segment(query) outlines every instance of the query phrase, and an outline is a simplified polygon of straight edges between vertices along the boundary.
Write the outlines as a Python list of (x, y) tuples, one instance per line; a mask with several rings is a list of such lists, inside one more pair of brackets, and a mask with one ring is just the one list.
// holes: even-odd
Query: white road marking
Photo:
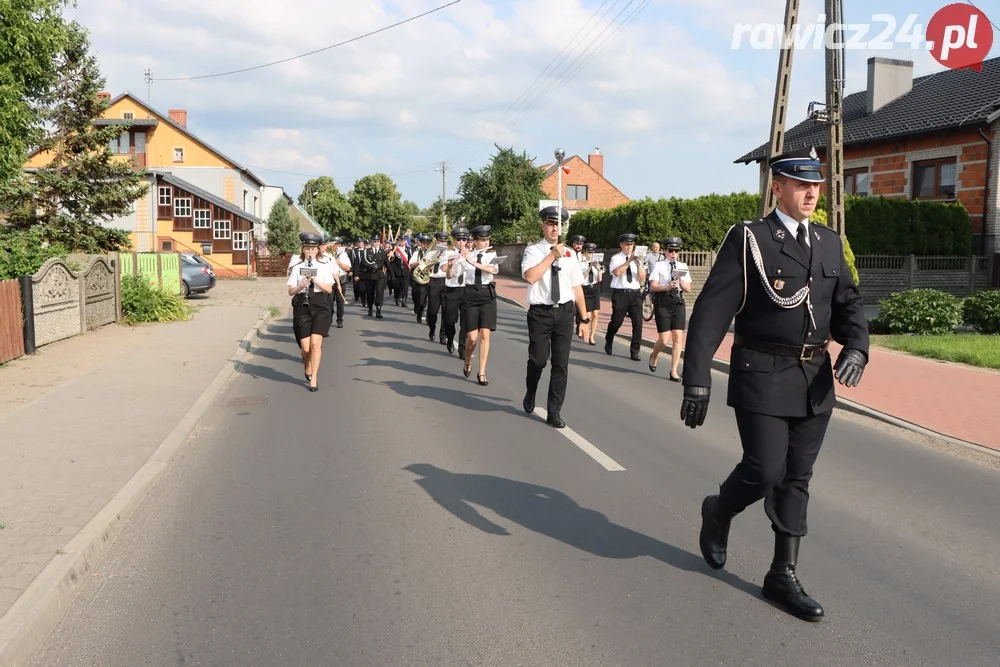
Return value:
[[(626, 469), (568, 426), (561, 429), (556, 429), (579, 448), (595, 460), (608, 471), (623, 471)], [(543, 420), (547, 419), (547, 410), (536, 406), (534, 413), (540, 416)]]

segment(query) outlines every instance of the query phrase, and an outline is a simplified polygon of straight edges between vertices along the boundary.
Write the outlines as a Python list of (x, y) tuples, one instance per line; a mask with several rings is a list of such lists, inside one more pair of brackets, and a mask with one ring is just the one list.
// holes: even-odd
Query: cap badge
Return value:
[(820, 240), (820, 238), (819, 234), (815, 231), (813, 233), (816, 240)]
[(785, 283), (784, 281), (780, 279), (776, 279), (774, 282), (774, 288), (779, 291), (783, 289)]
[(818, 154), (815, 148), (816, 147), (812, 147), (810, 151), (809, 155), (813, 160), (817, 160), (818, 158)]

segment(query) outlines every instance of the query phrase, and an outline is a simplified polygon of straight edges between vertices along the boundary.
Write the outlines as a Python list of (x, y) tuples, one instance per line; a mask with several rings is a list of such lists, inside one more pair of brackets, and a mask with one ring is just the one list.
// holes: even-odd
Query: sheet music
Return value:
[(494, 266), (498, 266), (499, 267), (502, 262), (508, 257), (506, 256), (496, 256), (491, 260), (490, 264)]
[(595, 261), (602, 264), (603, 264), (604, 260), (604, 253), (593, 253), (592, 257), (594, 262)]
[(318, 269), (315, 267), (307, 267), (300, 265), (299, 272), (300, 278), (304, 278), (311, 277), (315, 278), (318, 274)]
[(637, 258), (644, 261), (645, 257), (648, 253), (648, 246), (637, 246), (634, 253)]

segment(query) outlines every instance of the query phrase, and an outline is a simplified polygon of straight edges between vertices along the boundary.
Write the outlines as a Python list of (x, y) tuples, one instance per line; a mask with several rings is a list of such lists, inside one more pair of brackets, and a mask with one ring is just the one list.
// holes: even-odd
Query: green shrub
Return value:
[(126, 324), (135, 324), (145, 322), (165, 322), (180, 321), (189, 319), (193, 311), (180, 295), (173, 294), (153, 284), (143, 276), (125, 275), (122, 279), (122, 306), (123, 316)]
[(966, 298), (963, 303), (963, 320), (965, 324), (974, 328), (981, 333), (992, 334), (1000, 333), (1000, 289), (992, 289), (979, 292), (972, 296)]
[(25, 230), (10, 228), (0, 224), (0, 280), (14, 279), (24, 275), (33, 275), (49, 258), (58, 257), (65, 259), (69, 251), (66, 247), (60, 244), (51, 244), (46, 242), (39, 227)]
[[(859, 275), (855, 265), (856, 261), (849, 239), (844, 237), (844, 249), (845, 259), (854, 280), (855, 284), (860, 284)], [(819, 223), (829, 227), (827, 210), (817, 208), (810, 218), (811, 221)]]
[(879, 320), (887, 325), (892, 333), (935, 334), (952, 333), (962, 322), (962, 301), (944, 292), (931, 289), (914, 289), (899, 293), (896, 293), (880, 302), (880, 313)]

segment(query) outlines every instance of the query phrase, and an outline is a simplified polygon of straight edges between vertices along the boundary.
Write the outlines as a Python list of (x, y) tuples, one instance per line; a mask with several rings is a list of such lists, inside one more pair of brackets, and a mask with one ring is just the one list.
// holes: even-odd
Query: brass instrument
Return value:
[(440, 257), (447, 248), (447, 246), (438, 246), (431, 250), (418, 262), (417, 266), (413, 269), (412, 278), (415, 282), (421, 285), (427, 285), (430, 280), (430, 275), (433, 271), (433, 267), (440, 263)]

